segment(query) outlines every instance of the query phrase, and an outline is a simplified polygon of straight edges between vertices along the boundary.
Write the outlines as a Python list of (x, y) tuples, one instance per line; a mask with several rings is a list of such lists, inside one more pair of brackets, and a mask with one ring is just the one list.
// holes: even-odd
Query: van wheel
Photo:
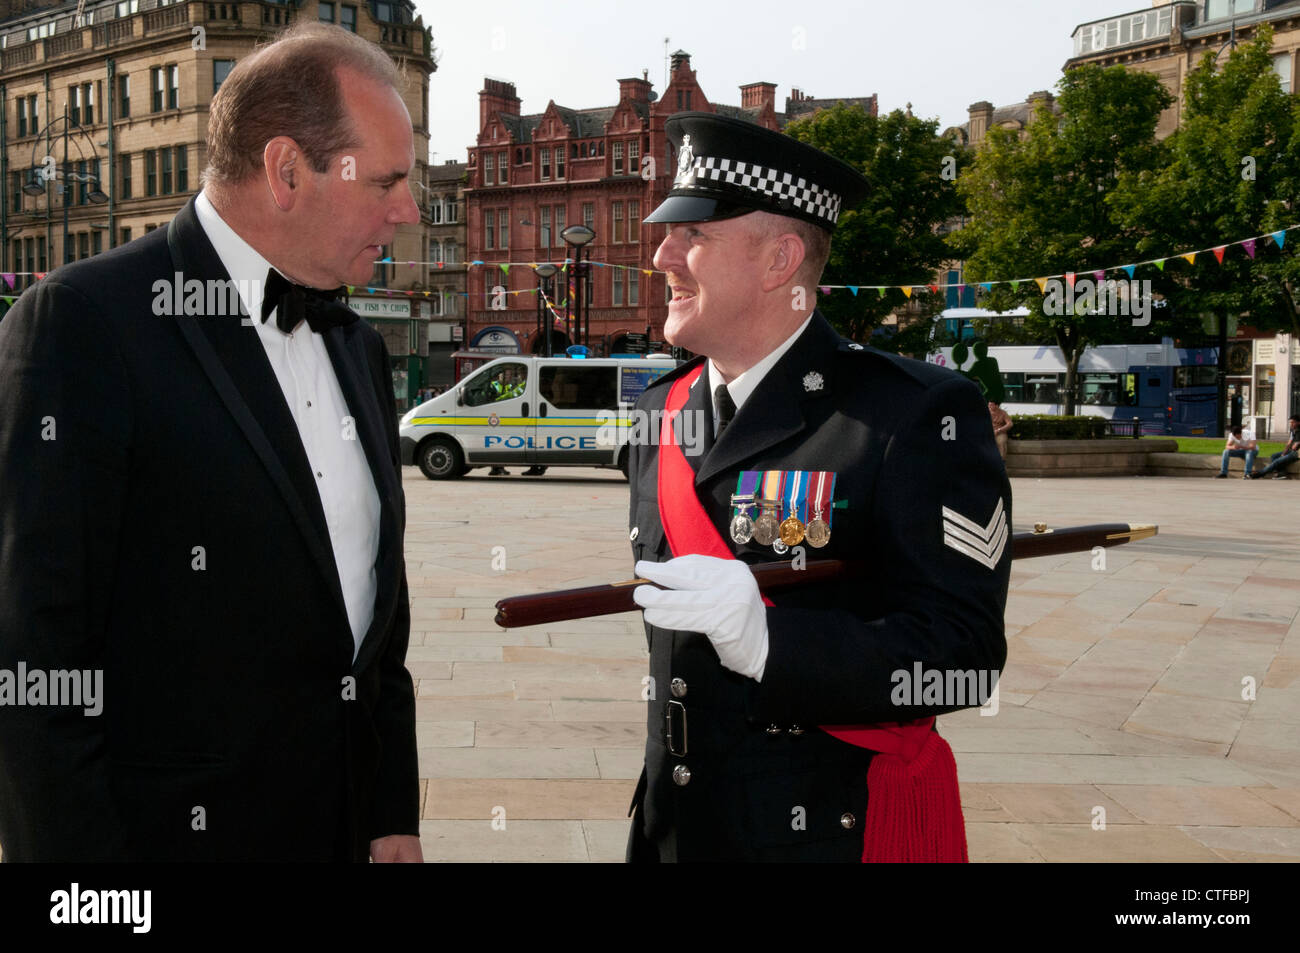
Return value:
[(464, 463), (460, 449), (455, 443), (444, 438), (435, 438), (421, 445), (417, 455), (417, 463), (422, 472), (428, 479), (435, 480), (455, 478), (460, 477), (464, 471)]
[(625, 445), (620, 452), (618, 466), (622, 473), (625, 479), (629, 479), (629, 450)]

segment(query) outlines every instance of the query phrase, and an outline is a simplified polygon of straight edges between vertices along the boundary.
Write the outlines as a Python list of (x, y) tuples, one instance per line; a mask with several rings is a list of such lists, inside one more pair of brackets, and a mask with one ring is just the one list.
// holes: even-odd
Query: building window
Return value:
[(632, 140), (627, 143), (628, 153), (628, 174), (639, 174), (640, 143), (636, 140)]
[(96, 228), (91, 234), (91, 255), (98, 255), (102, 250), (102, 232)]
[(563, 241), (560, 236), (566, 226), (566, 207), (562, 205), (554, 208), (554, 223), (553, 246), (558, 247), (562, 245)]
[(612, 243), (621, 243), (623, 240), (623, 202), (613, 202), (611, 206), (612, 225), (611, 238)]
[(429, 243), (430, 261), (435, 265), (444, 262), (441, 242), (435, 239)]
[(139, 5), (139, 0), (123, 0), (116, 4), (116, 18), (122, 18), (137, 13)]
[(167, 94), (167, 103), (169, 109), (175, 109), (179, 108), (178, 102), (179, 88), (179, 69), (178, 65), (173, 65), (168, 68), (167, 75), (168, 79)]
[(161, 112), (163, 108), (165, 88), (163, 70), (161, 67), (154, 67), (150, 69), (152, 98), (151, 104), (153, 112)]
[(161, 190), (163, 195), (170, 195), (172, 192), (172, 179), (173, 157), (172, 150), (168, 148), (160, 149), (161, 155)]
[(498, 234), (500, 247), (504, 249), (509, 249), (509, 210), (501, 210), (497, 212), (498, 226)]
[(1273, 70), (1278, 76), (1282, 91), (1289, 94), (1292, 87), (1292, 52), (1274, 54), (1272, 61)]
[(16, 213), (22, 211), (22, 199), (23, 173), (14, 171), (11, 175), (11, 183), (10, 187), (11, 197), (11, 211)]
[(549, 248), (551, 245), (551, 209), (543, 206), (540, 210), (539, 241), (539, 245), (543, 248)]
[(454, 264), (457, 260), (457, 246), (453, 240), (446, 240), (445, 247), (444, 264)]
[(640, 273), (635, 269), (631, 269), (627, 272), (628, 288), (628, 305), (635, 306), (639, 305), (639, 281)]
[(157, 155), (155, 150), (146, 150), (144, 153), (145, 160), (146, 192), (147, 197), (157, 196)]
[(130, 78), (128, 74), (119, 74), (118, 79), (119, 118), (130, 118)]
[(82, 94), (81, 98), (82, 102), (82, 123), (92, 125), (96, 123), (95, 112), (95, 106), (94, 83), (83, 83), (81, 90)]
[(78, 261), (89, 257), (90, 251), (89, 234), (84, 232), (77, 235), (78, 257)]
[(457, 223), (459, 219), (459, 202), (453, 198), (447, 201), (447, 208), (446, 219), (447, 223)]
[(183, 145), (175, 147), (176, 189), (177, 192), (184, 192), (188, 191), (188, 176), (187, 147)]
[(627, 210), (628, 217), (627, 230), (627, 241), (634, 243), (639, 243), (640, 239), (640, 225), (639, 200), (628, 201)]
[(565, 151), (563, 145), (555, 149), (555, 179), (563, 179), (565, 176)]
[(1207, 0), (1205, 18), (1206, 22), (1229, 17), (1254, 13), (1256, 0)]
[(594, 209), (594, 203), (587, 202), (582, 204), (582, 210), (583, 224), (588, 228), (594, 230), (594, 220), (595, 216)]
[(120, 244), (128, 244), (132, 239), (132, 229), (129, 227), (122, 227), (120, 230)]
[(354, 33), (356, 32), (357, 13), (357, 7), (345, 4), (340, 7), (340, 25), (345, 29)]
[(508, 152), (500, 152), (498, 155), (498, 175), (499, 183), (503, 185), (507, 184)]
[(84, 160), (80, 160), (75, 164), (76, 179), (78, 188), (77, 205), (85, 205), (88, 201), (88, 183), (87, 178), (89, 171), (88, 163)]
[(619, 175), (623, 174), (624, 168), (623, 164), (624, 158), (624, 144), (621, 142), (615, 142), (612, 149), (613, 171), (614, 175)]
[(335, 3), (331, 2), (322, 2), (318, 4), (318, 18), (320, 22), (329, 23), (336, 23)]
[(492, 209), (484, 211), (485, 233), (485, 248), (491, 249), (495, 247), (495, 213)]
[(236, 61), (228, 59), (219, 59), (213, 61), (213, 94), (215, 95), (224, 81), (227, 79), (234, 67)]
[(119, 159), (121, 174), (120, 199), (128, 199), (132, 197), (132, 171), (131, 158), (130, 154), (120, 154)]
[(623, 303), (623, 295), (624, 273), (622, 268), (615, 267), (612, 271), (612, 298), (611, 302), (613, 306), (621, 306)]
[(495, 160), (493, 154), (485, 152), (483, 166), (483, 185), (490, 186), (494, 184), (494, 176)]
[(540, 177), (542, 181), (549, 180), (550, 176), (551, 148), (541, 148), (539, 152), (541, 170)]

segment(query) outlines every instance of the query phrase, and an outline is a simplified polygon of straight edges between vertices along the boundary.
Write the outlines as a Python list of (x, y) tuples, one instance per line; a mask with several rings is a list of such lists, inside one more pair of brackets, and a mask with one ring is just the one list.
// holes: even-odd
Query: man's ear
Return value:
[(305, 165), (300, 147), (291, 137), (279, 136), (268, 141), (263, 151), (264, 172), (275, 203), (283, 211), (290, 211), (294, 206), (303, 182)]
[(789, 283), (798, 272), (805, 259), (805, 251), (802, 239), (792, 231), (781, 234), (772, 240), (773, 250), (769, 259), (769, 265), (764, 273), (761, 284), (762, 291), (766, 293), (783, 287)]

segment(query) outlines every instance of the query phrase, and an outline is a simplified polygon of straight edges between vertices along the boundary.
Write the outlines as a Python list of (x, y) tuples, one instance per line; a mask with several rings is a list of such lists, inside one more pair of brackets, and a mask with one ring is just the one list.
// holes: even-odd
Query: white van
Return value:
[(505, 465), (616, 467), (627, 473), (627, 426), (610, 426), (611, 420), (622, 419), (651, 382), (678, 365), (668, 354), (629, 358), (590, 358), (511, 356), (490, 361), (446, 392), (408, 411), (400, 421), (401, 454), (404, 465), (418, 465), (428, 479), (455, 478), (476, 467)]

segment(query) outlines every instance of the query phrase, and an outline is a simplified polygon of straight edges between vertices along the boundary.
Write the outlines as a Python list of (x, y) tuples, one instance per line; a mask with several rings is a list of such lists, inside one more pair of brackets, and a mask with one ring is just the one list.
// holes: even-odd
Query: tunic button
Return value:
[(630, 531), (629, 536), (629, 541), (635, 541), (639, 534), (639, 527), (634, 526)]
[(851, 829), (855, 826), (856, 820), (854, 814), (850, 812), (847, 812), (841, 815), (840, 822), (842, 827), (846, 829)]
[(678, 677), (674, 677), (670, 683), (670, 690), (672, 695), (676, 698), (681, 698), (687, 696), (688, 687), (686, 682), (682, 679)]
[(766, 733), (770, 735), (778, 735), (782, 733), (783, 729), (779, 725), (772, 724), (767, 727)]
[(679, 764), (674, 767), (672, 774), (673, 782), (679, 786), (684, 786), (688, 784), (691, 778), (691, 771), (685, 764)]
[(790, 734), (796, 736), (804, 734), (804, 729), (797, 725), (792, 725), (788, 730)]

